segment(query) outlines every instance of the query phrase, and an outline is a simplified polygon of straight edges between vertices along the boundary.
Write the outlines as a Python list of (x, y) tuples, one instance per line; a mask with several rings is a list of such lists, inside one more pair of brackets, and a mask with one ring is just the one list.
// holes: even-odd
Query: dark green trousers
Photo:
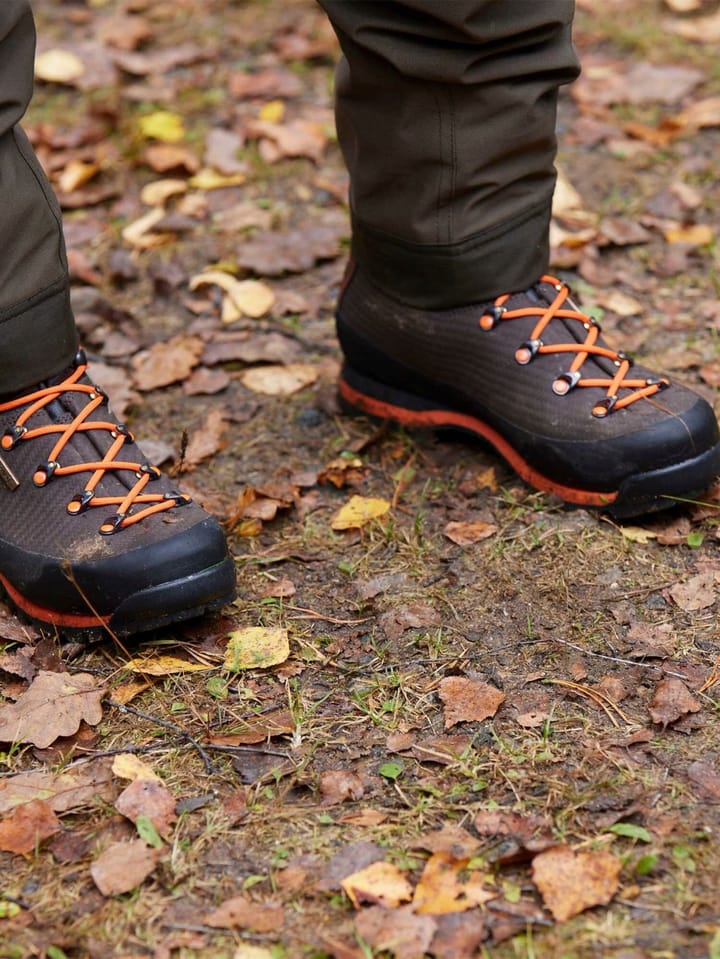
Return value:
[[(337, 77), (337, 120), (339, 140), (350, 173), (354, 256), (380, 285), (399, 298), (428, 309), (476, 301), (529, 286), (547, 268), (549, 216), (554, 179), (556, 97), (559, 86), (576, 76), (577, 64), (570, 40), (573, 0), (320, 0), (338, 35), (344, 54)], [(35, 34), (28, 0), (0, 0), (0, 396), (27, 388), (70, 364), (78, 342), (68, 297), (67, 268), (58, 205), (19, 125), (31, 96)]]

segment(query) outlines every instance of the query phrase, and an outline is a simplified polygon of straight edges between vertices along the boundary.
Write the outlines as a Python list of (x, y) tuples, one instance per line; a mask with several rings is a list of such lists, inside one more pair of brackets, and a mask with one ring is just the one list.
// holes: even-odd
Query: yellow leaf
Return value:
[(141, 780), (156, 780), (159, 778), (151, 768), (134, 754), (120, 754), (114, 758), (112, 766), (113, 774), (119, 778), (132, 781)]
[(170, 178), (166, 178), (151, 182), (145, 185), (142, 190), (140, 196), (142, 203), (149, 206), (162, 206), (172, 197), (187, 192), (187, 184), (185, 180)]
[(189, 183), (192, 188), (202, 190), (211, 190), (240, 185), (244, 183), (246, 179), (245, 175), (241, 173), (226, 175), (221, 174), (210, 168), (204, 168), (190, 178)]
[(284, 662), (288, 657), (290, 652), (288, 630), (280, 628), (258, 627), (248, 627), (243, 629), (235, 630), (230, 633), (223, 668), (231, 672), (237, 672), (244, 669), (265, 668)]
[(153, 676), (163, 676), (188, 672), (212, 670), (213, 666), (191, 661), (168, 655), (136, 658), (132, 659), (125, 664), (125, 668), (131, 671)]
[(474, 871), (468, 873), (467, 867), (469, 860), (465, 858), (457, 859), (450, 852), (440, 851), (434, 853), (427, 862), (414, 893), (413, 904), (415, 913), (438, 915), (464, 911), (498, 897), (498, 891), (492, 892), (484, 888), (484, 877), (481, 873)]
[(266, 314), (275, 302), (275, 296), (271, 288), (266, 284), (259, 281), (250, 279), (241, 281), (221, 270), (211, 270), (194, 276), (191, 280), (189, 286), (190, 290), (194, 290), (203, 285), (216, 285), (222, 288), (227, 294), (231, 302), (223, 305), (223, 321), (227, 323), (237, 320), (241, 314), (254, 318), (258, 318)]
[(265, 104), (260, 110), (258, 115), (261, 120), (277, 123), (281, 122), (284, 118), (285, 114), (285, 105), (283, 101), (279, 100), (272, 100)]
[(338, 512), (333, 519), (331, 525), (334, 530), (342, 530), (362, 527), (372, 520), (386, 514), (389, 510), (391, 505), (389, 501), (381, 498), (365, 497), (354, 495)]
[(49, 82), (66, 83), (71, 83), (79, 78), (84, 72), (85, 68), (79, 57), (68, 51), (60, 49), (51, 49), (37, 56), (35, 63), (35, 75), (38, 79)]
[(412, 887), (405, 876), (396, 866), (384, 861), (379, 861), (342, 879), (340, 885), (356, 908), (359, 908), (361, 902), (370, 902), (377, 903), (389, 908), (397, 907), (400, 903), (409, 901), (412, 897)]
[(58, 185), (61, 191), (67, 193), (72, 192), (91, 180), (97, 174), (99, 167), (94, 163), (88, 163), (77, 160), (73, 160), (65, 167), (58, 180)]
[(160, 110), (140, 118), (139, 125), (141, 134), (148, 139), (155, 139), (165, 143), (176, 143), (182, 141), (185, 135), (182, 117), (174, 112)]
[(714, 231), (708, 224), (695, 224), (686, 226), (681, 225), (666, 230), (664, 234), (666, 240), (670, 243), (678, 242), (683, 243), (687, 243), (696, 246), (701, 246), (706, 245), (712, 242), (714, 238)]
[(124, 683), (118, 685), (113, 688), (111, 697), (114, 703), (123, 705), (129, 703), (137, 696), (151, 687), (152, 683), (148, 680), (144, 678), (138, 680), (134, 680)]
[(246, 370), (241, 374), (240, 378), (243, 385), (254, 392), (266, 395), (290, 395), (312, 384), (318, 378), (318, 371), (315, 366), (305, 363), (291, 363), (286, 365), (274, 364), (256, 367)]
[(646, 544), (650, 541), (657, 538), (657, 533), (637, 526), (621, 526), (619, 528), (623, 537), (629, 541), (642, 544)]

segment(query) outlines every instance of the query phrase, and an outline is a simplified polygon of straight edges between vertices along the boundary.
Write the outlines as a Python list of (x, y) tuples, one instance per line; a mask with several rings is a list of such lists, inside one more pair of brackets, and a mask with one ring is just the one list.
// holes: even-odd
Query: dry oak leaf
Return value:
[(148, 818), (160, 835), (166, 839), (171, 835), (173, 825), (177, 821), (176, 800), (166, 787), (156, 777), (148, 779), (136, 779), (121, 793), (115, 803), (116, 810), (135, 824), (140, 816)]
[(100, 892), (105, 896), (117, 895), (131, 891), (139, 885), (153, 872), (162, 853), (162, 849), (149, 848), (142, 839), (138, 839), (125, 842), (114, 842), (90, 865), (90, 874)]
[(492, 717), (505, 699), (505, 694), (487, 683), (458, 676), (453, 676), (442, 679), (439, 685), (439, 695), (445, 707), (445, 730), (458, 723), (466, 721), (480, 721)]
[(608, 904), (619, 888), (619, 876), (622, 865), (620, 859), (607, 851), (583, 851), (576, 853), (567, 846), (556, 846), (538, 854), (532, 861), (532, 877), (546, 906), (557, 921), (564, 921), (591, 907)]
[(359, 914), (355, 922), (356, 929), (362, 940), (379, 953), (389, 952), (397, 959), (422, 959), (429, 951), (431, 943), (437, 929), (437, 923), (429, 916), (416, 915), (411, 906), (407, 906), (391, 910), (376, 905)]
[(165, 342), (159, 342), (135, 355), (132, 360), (133, 376), (134, 385), (142, 391), (150, 391), (186, 379), (198, 364), (204, 349), (204, 342), (200, 337), (183, 335), (178, 335)]
[(456, 858), (450, 852), (440, 851), (432, 854), (428, 860), (416, 887), (413, 898), (413, 906), (416, 913), (435, 915), (465, 911), (495, 898), (500, 894), (496, 891), (492, 892), (484, 888), (484, 875), (477, 871), (468, 872), (469, 858)]
[(371, 521), (385, 515), (391, 508), (390, 502), (381, 498), (354, 495), (335, 515), (331, 522), (332, 529), (337, 531), (349, 529), (361, 528)]
[(277, 904), (256, 902), (239, 895), (227, 900), (204, 917), (203, 923), (216, 928), (230, 929), (235, 928), (248, 929), (258, 933), (266, 933), (276, 931), (283, 927), (285, 916), (283, 908)]
[(652, 698), (648, 705), (648, 711), (653, 722), (665, 726), (677, 720), (684, 715), (701, 711), (701, 703), (691, 692), (682, 680), (672, 677), (660, 681), (655, 688)]
[(357, 909), (361, 902), (375, 903), (390, 908), (394, 908), (412, 899), (412, 886), (402, 871), (390, 863), (383, 860), (372, 863), (364, 868), (341, 879), (340, 886)]
[(92, 805), (99, 799), (110, 800), (113, 794), (112, 777), (109, 763), (104, 759), (97, 759), (75, 765), (67, 771), (55, 774), (39, 770), (17, 774), (0, 780), (0, 814), (36, 799), (44, 800), (57, 813)]
[(29, 854), (45, 839), (60, 831), (61, 824), (48, 802), (37, 799), (16, 808), (0, 822), (0, 850), (17, 854)]
[(321, 805), (325, 807), (341, 804), (346, 801), (356, 801), (362, 798), (364, 794), (363, 784), (359, 776), (347, 770), (338, 769), (321, 772), (319, 783), (320, 791), (323, 797)]
[(29, 742), (41, 748), (47, 747), (58, 738), (73, 735), (79, 729), (82, 719), (92, 726), (100, 722), (102, 715), (101, 703), (105, 690), (98, 686), (96, 678), (88, 674), (72, 674), (40, 671), (26, 692), (21, 695), (16, 702), (0, 709), (0, 742)]
[(678, 607), (686, 611), (695, 611), (707, 608), (713, 604), (717, 597), (717, 589), (719, 576), (717, 571), (708, 570), (695, 575), (683, 583), (677, 583), (669, 589), (669, 595)]

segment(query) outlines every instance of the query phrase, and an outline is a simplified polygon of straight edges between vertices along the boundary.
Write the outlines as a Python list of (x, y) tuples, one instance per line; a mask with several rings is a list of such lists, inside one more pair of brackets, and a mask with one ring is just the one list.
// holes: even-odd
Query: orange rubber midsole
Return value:
[(396, 406), (358, 392), (341, 378), (339, 382), (340, 393), (349, 403), (372, 416), (384, 419), (391, 419), (407, 426), (439, 427), (450, 426), (468, 430), (482, 437), (490, 443), (525, 481), (542, 491), (558, 495), (566, 501), (585, 506), (607, 506), (616, 500), (618, 492), (597, 492), (580, 490), (557, 483), (531, 468), (499, 433), (480, 420), (470, 415), (441, 409), (417, 411)]
[(43, 608), (29, 601), (12, 586), (0, 572), (0, 580), (8, 594), (17, 607), (30, 617), (55, 626), (78, 629), (104, 626), (110, 621), (110, 616), (102, 617), (95, 615), (65, 614)]

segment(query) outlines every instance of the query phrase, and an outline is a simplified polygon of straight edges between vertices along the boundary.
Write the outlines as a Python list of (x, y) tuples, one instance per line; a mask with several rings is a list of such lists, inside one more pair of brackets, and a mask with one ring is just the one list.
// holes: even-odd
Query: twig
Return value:
[(200, 757), (204, 765), (206, 774), (212, 775), (218, 772), (207, 753), (196, 739), (189, 733), (177, 725), (168, 721), (144, 712), (127, 704), (123, 704), (117, 703), (112, 700), (107, 700), (108, 704), (117, 709), (122, 713), (129, 713), (172, 731), (192, 745)]

